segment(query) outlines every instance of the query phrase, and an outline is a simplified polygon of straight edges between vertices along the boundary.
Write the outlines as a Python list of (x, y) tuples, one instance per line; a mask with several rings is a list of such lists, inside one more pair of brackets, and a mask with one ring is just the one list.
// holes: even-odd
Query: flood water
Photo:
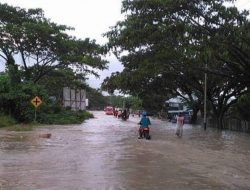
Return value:
[[(126, 121), (122, 121), (101, 112), (93, 112), (95, 117), (80, 125), (54, 126), (45, 126), (30, 132), (16, 132), (0, 130), (0, 190), (71, 190), (98, 189), (117, 190), (121, 189), (136, 190), (168, 190), (250, 190), (250, 134), (241, 133), (211, 129), (204, 130), (199, 126), (184, 125), (183, 138), (175, 137), (175, 125), (167, 122), (155, 119), (151, 120), (151, 140), (137, 139), (139, 117), (131, 117)], [(52, 133), (51, 138), (40, 138), (39, 134)]]

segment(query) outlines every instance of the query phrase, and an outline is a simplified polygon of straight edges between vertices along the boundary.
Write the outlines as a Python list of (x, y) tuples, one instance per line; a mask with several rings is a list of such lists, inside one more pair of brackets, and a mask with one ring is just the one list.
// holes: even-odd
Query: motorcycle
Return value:
[(129, 117), (129, 114), (126, 113), (122, 113), (121, 116), (122, 120), (126, 121)]
[(149, 140), (151, 139), (151, 137), (149, 133), (149, 127), (145, 127), (147, 128), (142, 128), (141, 127), (140, 132), (142, 136), (142, 138), (146, 138), (144, 139)]

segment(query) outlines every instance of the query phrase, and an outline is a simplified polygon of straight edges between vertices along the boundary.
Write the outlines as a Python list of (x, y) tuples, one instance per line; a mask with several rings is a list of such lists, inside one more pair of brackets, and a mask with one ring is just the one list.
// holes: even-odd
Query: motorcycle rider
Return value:
[(125, 120), (127, 119), (127, 109), (125, 108), (122, 113), (122, 119)]
[(139, 132), (138, 130), (139, 134), (139, 137), (137, 138), (142, 139), (143, 137), (143, 133), (146, 128), (149, 128), (149, 125), (151, 125), (151, 121), (150, 120), (147, 116), (147, 114), (144, 110), (144, 112), (142, 112), (142, 117), (139, 123), (140, 125)]

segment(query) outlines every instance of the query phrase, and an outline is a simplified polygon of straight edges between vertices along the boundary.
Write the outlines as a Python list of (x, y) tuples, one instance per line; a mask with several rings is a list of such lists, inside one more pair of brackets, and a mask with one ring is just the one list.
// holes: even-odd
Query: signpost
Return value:
[(35, 122), (36, 120), (36, 113), (37, 107), (38, 107), (42, 104), (42, 100), (37, 96), (35, 96), (31, 101), (31, 102), (35, 108)]

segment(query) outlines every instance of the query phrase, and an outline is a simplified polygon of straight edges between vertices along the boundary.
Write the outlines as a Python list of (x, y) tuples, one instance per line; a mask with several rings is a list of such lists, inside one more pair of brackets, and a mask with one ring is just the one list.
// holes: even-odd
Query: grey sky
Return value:
[[(83, 39), (87, 37), (91, 39), (95, 39), (99, 44), (105, 44), (107, 41), (107, 39), (103, 37), (103, 33), (107, 32), (111, 26), (115, 25), (117, 21), (121, 20), (123, 18), (121, 14), (121, 0), (59, 0), (0, 0), (2, 4), (3, 3), (14, 6), (18, 6), (22, 8), (42, 8), (45, 13), (45, 17), (50, 18), (51, 21), (73, 27), (76, 29), (68, 34), (78, 37), (77, 38)], [(122, 71), (123, 67), (119, 62), (114, 55), (105, 57), (109, 62), (109, 70), (99, 71), (100, 79), (96, 78), (93, 76), (89, 76), (88, 82), (91, 87), (98, 88), (103, 80), (113, 72), (118, 71)], [(4, 64), (0, 63), (0, 67)], [(3, 66), (1, 69), (0, 70), (3, 70)]]
[[(115, 25), (116, 22), (123, 19), (123, 17), (121, 14), (121, 4), (122, 0), (59, 0), (0, 0), (2, 3), (6, 3), (13, 6), (18, 6), (22, 8), (43, 8), (46, 17), (59, 24), (64, 24), (75, 28), (75, 30), (69, 33), (72, 35), (82, 39), (88, 37), (92, 39), (96, 39), (97, 43), (102, 44), (108, 41), (101, 35), (108, 31), (111, 26)], [(98, 88), (105, 77), (116, 71), (122, 71), (123, 67), (115, 57), (116, 56), (112, 55), (105, 58), (110, 62), (109, 69), (101, 72), (99, 72), (101, 78), (97, 79), (91, 75), (88, 81), (91, 87)], [(236, 5), (240, 10), (245, 9), (250, 10), (250, 0), (237, 0)], [(2, 64), (0, 62), (0, 70), (4, 70), (1, 67)]]

